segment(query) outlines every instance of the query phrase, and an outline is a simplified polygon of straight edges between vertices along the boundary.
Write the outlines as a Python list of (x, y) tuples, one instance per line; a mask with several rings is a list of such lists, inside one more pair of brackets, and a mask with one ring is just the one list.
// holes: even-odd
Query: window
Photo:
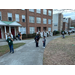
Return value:
[(48, 15), (51, 16), (51, 10), (48, 10)]
[(51, 24), (51, 19), (48, 19), (48, 24)]
[(15, 14), (15, 19), (18, 23), (19, 21), (19, 14)]
[(25, 15), (22, 15), (22, 22), (25, 22)]
[(57, 26), (57, 24), (54, 24), (54, 26)]
[(54, 31), (57, 31), (57, 29), (54, 29)]
[(37, 22), (37, 23), (41, 23), (41, 18), (39, 17), (36, 18)]
[(30, 12), (34, 12), (34, 9), (29, 9)]
[(36, 13), (40, 13), (39, 14), (41, 13), (41, 9), (36, 9)]
[(1, 16), (2, 18), (1, 13), (0, 11), (0, 13), (0, 20), (2, 20)]
[(30, 34), (31, 34), (35, 33), (34, 27), (30, 27)]
[(46, 15), (47, 15), (47, 10), (45, 9), (43, 9), (43, 14)]
[(12, 21), (12, 13), (8, 13), (8, 21)]
[(51, 27), (50, 28), (49, 26), (48, 31), (51, 31)]
[(20, 27), (20, 30), (21, 34), (26, 34), (26, 27)]
[(47, 24), (47, 19), (45, 18), (43, 18), (43, 24)]
[(26, 9), (22, 9), (20, 10), (24, 10)]
[(33, 16), (29, 16), (29, 23), (34, 23), (34, 17)]

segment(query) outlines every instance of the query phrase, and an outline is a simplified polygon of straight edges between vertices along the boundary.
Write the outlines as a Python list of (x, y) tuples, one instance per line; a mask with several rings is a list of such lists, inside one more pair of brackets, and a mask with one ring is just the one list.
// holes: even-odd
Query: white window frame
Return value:
[(30, 12), (34, 12), (34, 9), (29, 9)]
[(35, 33), (35, 27), (29, 27), (30, 33), (31, 34)]
[(29, 16), (29, 23), (35, 23), (35, 21), (34, 16)]
[(19, 22), (19, 14), (15, 14), (15, 21)]
[(51, 27), (48, 27), (48, 31), (51, 31)]
[(0, 10), (1, 21), (2, 19), (2, 14)]
[(48, 15), (51, 16), (52, 12), (51, 10), (48, 10)]
[(45, 18), (43, 18), (43, 24), (47, 24), (47, 19)]
[[(7, 13), (8, 15), (8, 20), (9, 22), (9, 18), (10, 16), (12, 20), (10, 21), (13, 21), (12, 14), (13, 13)], [(10, 15), (9, 16), (9, 14), (10, 14)]]
[(20, 30), (21, 34), (26, 34), (26, 27), (20, 27)]
[(20, 9), (24, 11), (26, 9)]
[(40, 24), (41, 22), (41, 18), (40, 17), (36, 17), (36, 23)]
[(22, 15), (22, 23), (24, 18), (25, 20), (25, 15)]
[[(48, 24), (51, 24), (51, 19), (48, 19)], [(49, 23), (49, 21), (50, 21), (50, 22)]]
[(37, 13), (41, 14), (41, 9), (36, 9), (36, 13)]
[(47, 15), (47, 9), (43, 9), (43, 15)]

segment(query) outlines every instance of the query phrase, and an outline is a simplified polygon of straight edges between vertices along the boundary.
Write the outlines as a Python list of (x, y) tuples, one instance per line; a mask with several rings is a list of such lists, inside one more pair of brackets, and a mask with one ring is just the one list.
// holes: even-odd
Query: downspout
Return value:
[(29, 9), (26, 9), (26, 36), (27, 38), (28, 30), (28, 21), (27, 10)]

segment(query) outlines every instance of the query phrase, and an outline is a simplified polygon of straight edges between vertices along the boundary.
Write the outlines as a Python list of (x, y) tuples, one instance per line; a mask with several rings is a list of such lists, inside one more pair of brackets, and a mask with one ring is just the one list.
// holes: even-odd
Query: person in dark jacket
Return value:
[(9, 34), (7, 41), (10, 49), (10, 54), (11, 52), (14, 53), (13, 44), (13, 40)]
[(36, 46), (36, 47), (40, 47), (38, 45), (40, 37), (38, 33), (35, 38)]

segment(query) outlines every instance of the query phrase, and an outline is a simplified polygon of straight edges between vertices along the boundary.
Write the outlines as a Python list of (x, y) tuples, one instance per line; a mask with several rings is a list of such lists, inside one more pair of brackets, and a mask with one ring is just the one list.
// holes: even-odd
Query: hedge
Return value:
[(61, 32), (57, 31), (53, 31), (53, 35), (59, 34)]
[(32, 33), (34, 34), (22, 34), (22, 39), (30, 38), (34, 38), (36, 35), (36, 33)]

